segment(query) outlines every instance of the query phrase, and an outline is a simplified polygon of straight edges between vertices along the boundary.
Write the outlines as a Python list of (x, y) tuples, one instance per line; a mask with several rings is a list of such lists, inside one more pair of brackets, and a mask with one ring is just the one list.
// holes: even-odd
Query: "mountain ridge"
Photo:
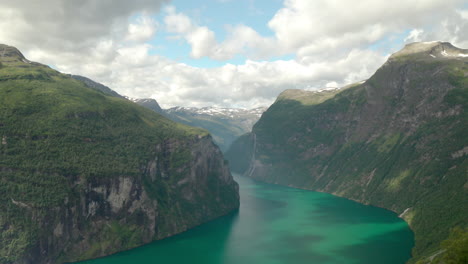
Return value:
[(408, 44), (401, 50), (395, 53), (390, 56), (389, 61), (402, 57), (416, 55), (427, 55), (433, 58), (438, 58), (449, 57), (455, 58), (457, 57), (464, 58), (468, 57), (468, 49), (464, 49), (458, 48), (454, 46), (448, 42), (435, 41), (431, 42), (417, 42)]
[[(439, 250), (441, 241), (447, 238), (450, 228), (457, 226), (467, 228), (468, 166), (465, 150), (468, 143), (466, 136), (468, 120), (468, 58), (463, 56), (450, 56), (450, 54), (462, 54), (466, 50), (455, 48), (447, 52), (448, 43), (438, 43), (422, 51), (401, 52), (392, 57), (365, 82), (337, 91), (325, 98), (316, 98), (310, 103), (305, 103), (321, 93), (302, 92), (292, 96), (282, 96), (266, 111), (255, 125), (251, 133), (240, 137), (225, 154), (233, 170), (266, 182), (326, 192), (364, 203), (386, 208), (395, 212), (407, 221), (415, 233), (416, 243), (410, 263), (419, 260), (423, 261)], [(415, 45), (408, 45), (405, 50), (414, 49)], [(440, 56), (430, 56), (431, 52), (438, 52)], [(445, 258), (443, 253), (436, 258)]]

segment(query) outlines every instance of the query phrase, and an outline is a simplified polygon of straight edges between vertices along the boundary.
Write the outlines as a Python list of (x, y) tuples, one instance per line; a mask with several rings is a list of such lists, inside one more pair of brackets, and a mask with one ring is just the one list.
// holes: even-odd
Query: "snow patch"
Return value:
[(431, 57), (435, 58), (437, 57), (432, 54), (430, 54)]
[(447, 52), (444, 50), (440, 53), (444, 56), (448, 56)]
[(468, 54), (461, 54), (461, 53), (456, 56), (460, 57), (468, 57)]

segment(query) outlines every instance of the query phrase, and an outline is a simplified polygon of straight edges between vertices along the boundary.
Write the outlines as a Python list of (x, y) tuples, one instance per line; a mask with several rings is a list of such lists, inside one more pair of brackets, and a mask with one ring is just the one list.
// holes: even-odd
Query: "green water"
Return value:
[(79, 263), (94, 264), (160, 263), (181, 264), (210, 264), (214, 263), (237, 264), (301, 264), (305, 263), (328, 264), (376, 264), (394, 264), (403, 263), (410, 258), (410, 252), (413, 245), (413, 235), (406, 223), (400, 219), (393, 213), (383, 209), (364, 205), (327, 194), (259, 183), (243, 177), (235, 177), (240, 186), (241, 204), (239, 211), (188, 231), (182, 234), (138, 248), (103, 258)]

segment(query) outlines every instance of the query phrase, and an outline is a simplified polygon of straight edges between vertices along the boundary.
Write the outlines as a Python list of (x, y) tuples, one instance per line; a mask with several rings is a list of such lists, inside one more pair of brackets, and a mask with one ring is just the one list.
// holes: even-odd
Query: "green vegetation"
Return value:
[(451, 230), (450, 234), (448, 238), (441, 242), (440, 247), (441, 249), (433, 255), (425, 259), (418, 261), (417, 264), (426, 264), (430, 263), (435, 264), (463, 264), (468, 263), (468, 228), (464, 229), (458, 226)]
[(468, 228), (463, 229), (459, 227), (455, 227), (451, 232), (449, 238), (445, 240), (441, 243), (441, 247), (443, 251), (442, 257), (440, 259), (442, 263), (451, 264), (468, 263)]
[[(181, 231), (200, 222), (204, 218), (225, 213), (237, 203), (226, 204), (218, 201), (217, 209), (193, 215), (178, 208), (183, 193), (191, 189), (177, 190), (177, 181), (186, 176), (194, 159), (191, 150), (196, 143), (208, 136), (207, 131), (173, 122), (150, 110), (136, 105), (130, 101), (107, 94), (43, 65), (27, 61), (15, 48), (4, 46), (5, 55), (1, 57), (0, 84), (0, 263), (12, 263), (26, 257), (35, 259), (39, 263), (59, 259), (69, 261), (94, 257), (134, 247), (143, 243)], [(111, 212), (96, 192), (89, 191), (96, 186), (111, 187), (120, 177), (126, 177), (135, 180), (134, 192), (141, 192), (138, 188), (143, 185), (149, 197), (153, 197), (159, 214), (157, 221), (166, 222), (169, 227), (165, 231), (163, 222), (152, 238), (141, 227), (148, 228), (146, 215), (134, 208), (131, 214)], [(238, 197), (234, 185), (225, 186), (218, 177), (219, 169), (206, 168), (219, 188), (226, 188), (224, 196), (234, 199)], [(218, 198), (199, 187), (196, 192), (206, 192), (206, 196), (194, 197), (190, 205), (210, 203)], [(91, 199), (102, 204), (94, 219), (87, 215), (93, 205), (85, 202)], [(149, 175), (148, 166), (154, 160), (158, 160), (157, 182)], [(80, 247), (85, 248), (88, 234), (94, 234), (94, 243), (86, 253), (80, 252)], [(195, 221), (184, 219), (187, 214)], [(67, 236), (61, 241), (60, 236)]]
[(57, 262), (64, 262), (71, 261), (84, 260), (92, 258), (101, 254), (101, 252), (106, 252), (113, 253), (109, 249), (122, 248), (127, 249), (134, 248), (141, 245), (141, 241), (142, 233), (141, 227), (135, 225), (121, 224), (116, 221), (112, 221), (111, 224), (107, 225), (101, 230), (96, 234), (89, 249), (84, 254), (76, 255), (62, 255)]
[[(363, 84), (350, 87), (325, 97), (319, 93), (288, 91), (282, 94), (256, 124), (251, 135), (245, 135), (234, 144), (226, 155), (237, 171), (242, 173), (253, 164), (249, 161), (254, 154), (256, 170), (252, 177), (275, 183), (328, 192), (362, 202), (390, 209), (400, 214), (407, 211), (402, 217), (408, 222), (415, 233), (416, 243), (410, 263), (430, 256), (441, 250), (440, 242), (448, 237), (450, 228), (457, 226), (468, 227), (468, 161), (466, 152), (468, 124), (468, 65), (465, 60), (444, 58), (435, 59), (427, 54), (410, 53), (392, 59)], [(244, 140), (256, 136), (255, 146)], [(255, 153), (250, 154), (250, 149), (255, 149)]]

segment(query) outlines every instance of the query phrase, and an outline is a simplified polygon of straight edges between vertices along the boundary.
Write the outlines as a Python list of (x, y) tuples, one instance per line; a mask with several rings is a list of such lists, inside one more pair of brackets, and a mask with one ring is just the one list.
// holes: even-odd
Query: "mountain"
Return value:
[(227, 108), (207, 107), (199, 108), (189, 107), (175, 107), (166, 110), (166, 116), (172, 120), (192, 126), (203, 128), (209, 131), (215, 142), (223, 152), (227, 150), (234, 140), (238, 137), (246, 133), (251, 131), (252, 127), (266, 109), (266, 107), (260, 107), (252, 109)]
[(266, 107), (260, 107), (252, 109), (228, 108), (206, 107), (201, 108), (191, 107), (175, 107), (163, 110), (159, 105), (155, 99), (129, 99), (138, 104), (161, 114), (174, 121), (188, 125), (201, 128), (208, 130), (213, 137), (214, 142), (218, 145), (223, 152), (227, 150), (234, 140), (238, 137), (246, 133), (251, 131), (252, 127), (266, 109)]
[(129, 101), (89, 87), (84, 83), (41, 64), (28, 61), (16, 48), (0, 44), (0, 259), (0, 263), (62, 263), (104, 256), (176, 234), (237, 209), (239, 204), (238, 185), (234, 181), (219, 149), (206, 131), (173, 122), (160, 115)]
[(139, 99), (122, 96), (108, 87), (83, 76), (75, 75), (69, 75), (73, 78), (82, 82), (89, 87), (102, 92), (107, 95), (127, 99), (133, 102), (156, 112), (176, 122), (208, 130), (212, 136), (214, 141), (220, 148), (223, 152), (227, 151), (234, 140), (245, 133), (250, 132), (253, 126), (258, 120), (262, 114), (266, 109), (266, 107), (260, 107), (252, 109), (228, 108), (206, 107), (201, 108), (191, 107), (175, 107), (168, 109), (162, 109), (156, 100), (151, 98), (147, 98)]
[[(395, 212), (408, 222), (415, 234), (415, 246), (410, 264), (416, 261), (438, 263), (460, 263), (444, 261), (453, 255), (447, 245), (467, 245), (468, 237), (468, 104), (468, 50), (456, 48), (449, 43), (434, 42), (409, 44), (402, 50), (392, 55), (384, 65), (365, 82), (348, 86), (342, 89), (313, 92), (290, 90), (284, 91), (254, 126), (252, 132), (237, 139), (226, 154), (232, 170), (266, 182), (331, 193), (363, 203), (386, 208)], [(458, 226), (458, 235), (464, 243), (450, 241), (439, 244), (449, 236), (449, 230)]]

